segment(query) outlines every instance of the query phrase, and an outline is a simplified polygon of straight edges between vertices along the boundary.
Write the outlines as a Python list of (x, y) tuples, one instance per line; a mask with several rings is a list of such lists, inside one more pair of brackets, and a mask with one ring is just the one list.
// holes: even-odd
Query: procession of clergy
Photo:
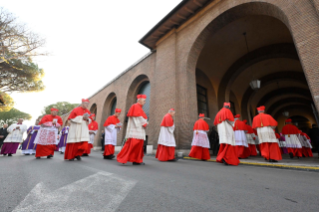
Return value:
[[(58, 136), (58, 130), (63, 124), (61, 117), (57, 115), (58, 110), (52, 107), (50, 115), (45, 115), (38, 124), (27, 129), (21, 118), (17, 124), (12, 124), (8, 129), (9, 134), (5, 140), (1, 150), (1, 154), (11, 156), (16, 153), (18, 146), (22, 142), (22, 154), (34, 154), (37, 159), (43, 157), (52, 158), (56, 149), (65, 154), (63, 159), (72, 161), (76, 159), (81, 161), (81, 156), (88, 156), (93, 146), (94, 137), (98, 129), (98, 125), (95, 119), (95, 114), (91, 114), (88, 109), (89, 99), (82, 99), (82, 104), (71, 111), (66, 125)], [(230, 103), (224, 103), (224, 107), (218, 112), (213, 123), (217, 128), (220, 146), (216, 161), (228, 165), (239, 165), (239, 159), (247, 158), (249, 156), (257, 156), (257, 151), (267, 160), (271, 162), (276, 162), (282, 159), (282, 146), (279, 141), (280, 135), (274, 132), (278, 123), (269, 115), (264, 113), (266, 108), (263, 105), (257, 108), (259, 114), (254, 117), (252, 126), (249, 126), (245, 120), (239, 120), (240, 114), (234, 117), (230, 109)], [(135, 165), (144, 165), (143, 160), (144, 154), (143, 147), (146, 136), (145, 130), (148, 124), (148, 118), (143, 110), (143, 106), (146, 100), (146, 95), (141, 94), (137, 96), (137, 103), (132, 105), (127, 114), (128, 120), (127, 129), (125, 137), (126, 142), (117, 156), (117, 162), (124, 164), (131, 161)], [(312, 157), (310, 138), (295, 126), (291, 124), (291, 120), (287, 118), (286, 123), (282, 130), (282, 136), (285, 141), (285, 149), (291, 158), (296, 157)], [(175, 109), (170, 109), (163, 119), (161, 125), (156, 156), (159, 161), (177, 161), (175, 154), (176, 142), (174, 136), (174, 131), (175, 127), (173, 118), (175, 114)], [(189, 157), (205, 160), (211, 159), (209, 151), (210, 145), (207, 134), (210, 126), (206, 123), (204, 114), (199, 114), (199, 120), (196, 121), (193, 128), (193, 138)], [(114, 114), (108, 117), (104, 124), (105, 132), (105, 149), (103, 155), (104, 159), (113, 159), (117, 140), (117, 134), (121, 129), (122, 125), (118, 118), (122, 109), (116, 109)], [(28, 137), (23, 142), (23, 132), (27, 131)]]

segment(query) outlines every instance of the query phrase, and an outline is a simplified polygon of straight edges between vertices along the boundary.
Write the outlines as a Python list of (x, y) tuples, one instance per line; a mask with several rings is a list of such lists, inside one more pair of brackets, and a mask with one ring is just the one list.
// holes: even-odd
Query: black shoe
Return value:
[(46, 157), (49, 159), (54, 156), (50, 155)]
[(228, 165), (228, 164), (223, 158), (222, 161), (224, 164), (224, 165)]
[(79, 156), (77, 156), (74, 158), (80, 161), (81, 159), (81, 157)]
[(108, 156), (104, 156), (104, 159), (112, 160), (115, 156), (113, 155), (106, 155)]
[(272, 158), (271, 162), (279, 162), (277, 160), (273, 160)]
[(8, 156), (12, 156), (12, 154), (8, 154)]
[(3, 154), (5, 156), (8, 154)]
[(27, 155), (31, 155), (29, 154), (24, 154)]
[(60, 154), (63, 154), (63, 152), (60, 152)]
[(84, 154), (81, 156), (88, 156), (88, 154)]
[(167, 160), (170, 162), (177, 162), (178, 160), (178, 158), (175, 158), (171, 160)]
[(145, 165), (145, 163), (144, 162), (140, 163), (133, 162), (133, 165)]
[(289, 153), (290, 158), (293, 159), (294, 155), (293, 157), (293, 153)]
[(36, 157), (36, 159), (41, 159), (41, 157)]

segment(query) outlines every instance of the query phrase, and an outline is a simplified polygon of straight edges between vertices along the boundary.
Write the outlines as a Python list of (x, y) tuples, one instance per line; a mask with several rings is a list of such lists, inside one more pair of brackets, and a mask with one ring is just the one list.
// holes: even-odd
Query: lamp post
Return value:
[(289, 112), (288, 111), (284, 111), (282, 114), (286, 117), (288, 117), (289, 116)]
[(261, 85), (261, 81), (259, 80), (252, 80), (250, 83), (251, 88), (254, 90), (255, 90), (259, 89)]

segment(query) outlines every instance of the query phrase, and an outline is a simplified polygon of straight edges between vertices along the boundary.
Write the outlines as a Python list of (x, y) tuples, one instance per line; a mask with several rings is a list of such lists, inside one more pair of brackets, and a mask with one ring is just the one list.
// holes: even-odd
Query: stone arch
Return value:
[(96, 103), (92, 104), (92, 106), (90, 108), (90, 112), (95, 114), (96, 116), (97, 114), (97, 104)]
[(111, 112), (112, 102), (117, 98), (115, 93), (113, 92), (111, 92), (107, 97), (104, 102), (103, 106), (102, 117), (101, 121), (100, 126), (104, 126), (103, 125), (106, 120), (108, 116), (112, 115)]
[[(136, 96), (139, 90), (144, 83), (149, 82), (150, 82), (149, 77), (144, 74), (138, 76), (134, 79), (129, 87), (127, 94), (127, 99), (126, 103), (125, 112), (127, 112), (132, 104), (136, 102)], [(149, 96), (148, 98), (150, 98)]]
[[(216, 93), (213, 87), (211, 82), (205, 73), (203, 72), (199, 69), (197, 69), (196, 72), (196, 84), (201, 86), (205, 88), (207, 90), (208, 116), (211, 120), (206, 122), (213, 124), (214, 115), (218, 112), (218, 109), (216, 103), (217, 99), (216, 97)], [(197, 110), (197, 114), (199, 113)]]

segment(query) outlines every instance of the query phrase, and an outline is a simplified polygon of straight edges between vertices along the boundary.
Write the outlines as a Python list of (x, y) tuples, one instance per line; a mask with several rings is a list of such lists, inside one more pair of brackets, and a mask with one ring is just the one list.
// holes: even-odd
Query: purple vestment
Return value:
[(26, 141), (25, 139), (22, 145), (22, 149), (23, 151), (22, 150), (23, 154), (25, 152), (29, 152), (24, 150), (35, 150), (36, 148), (36, 144), (34, 144), (35, 139), (37, 135), (38, 131), (40, 128), (40, 126), (36, 126), (38, 125), (30, 127), (29, 127), (27, 131), (28, 137), (27, 135)]
[(61, 132), (61, 135), (60, 140), (58, 146), (59, 148), (66, 147), (67, 138), (69, 131), (69, 127), (64, 127)]

